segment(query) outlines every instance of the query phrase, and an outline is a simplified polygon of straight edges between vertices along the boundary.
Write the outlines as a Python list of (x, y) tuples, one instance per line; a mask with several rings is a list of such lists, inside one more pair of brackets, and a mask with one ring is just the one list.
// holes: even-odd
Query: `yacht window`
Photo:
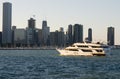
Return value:
[(78, 45), (78, 47), (81, 47), (88, 48), (88, 46), (84, 46)]
[(69, 49), (69, 51), (79, 51), (76, 49)]
[(100, 46), (90, 46), (93, 48), (100, 48)]
[(103, 50), (95, 50), (98, 52), (103, 52)]
[(82, 49), (83, 52), (92, 52), (92, 50), (88, 50)]

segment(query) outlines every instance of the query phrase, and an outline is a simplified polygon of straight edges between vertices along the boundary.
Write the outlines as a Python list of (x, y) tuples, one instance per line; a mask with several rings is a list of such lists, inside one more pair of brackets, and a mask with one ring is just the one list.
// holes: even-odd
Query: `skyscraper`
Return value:
[(107, 35), (107, 39), (108, 45), (112, 46), (113, 44), (114, 46), (114, 27), (108, 27)]
[(35, 22), (36, 20), (32, 18), (31, 17), (28, 21), (28, 28), (26, 30), (27, 40), (27, 44), (31, 46), (34, 46), (32, 45), (36, 44), (37, 36), (36, 38), (36, 33)]
[(73, 31), (74, 29), (73, 40), (74, 43), (79, 42), (83, 42), (83, 25), (79, 24), (75, 24), (74, 27)]
[(57, 41), (56, 32), (50, 32), (50, 45), (53, 46), (57, 46)]
[(11, 36), (11, 30), (12, 16), (12, 4), (8, 2), (4, 2), (6, 3), (3, 3), (3, 26), (2, 30), (3, 28), (2, 39), (2, 43), (5, 44), (10, 44), (12, 42), (11, 39), (12, 41)]
[(61, 31), (56, 30), (55, 32), (50, 32), (50, 45), (52, 46), (56, 46), (63, 47), (65, 44), (65, 36), (64, 31), (61, 30)]
[(47, 21), (43, 21), (42, 24), (42, 28), (46, 28), (47, 26)]
[(57, 32), (58, 42), (58, 46), (59, 46), (63, 47), (65, 43), (65, 37), (64, 30), (61, 26), (60, 29), (61, 30)]
[(38, 43), (36, 43), (40, 46), (42, 43), (42, 29), (38, 29), (38, 33), (37, 31), (38, 35)]
[(35, 40), (34, 34), (34, 30), (31, 28), (26, 28), (26, 41), (28, 46), (33, 46), (35, 42), (33, 41), (35, 41), (34, 38)]
[(92, 42), (92, 29), (90, 27), (88, 30), (88, 41), (91, 42)]
[(35, 29), (35, 19), (31, 18), (28, 20), (28, 27), (34, 29)]
[(47, 45), (49, 34), (50, 36), (50, 29), (47, 25), (47, 21), (43, 21), (42, 24), (42, 45)]
[(70, 25), (68, 27), (68, 43), (70, 46), (73, 42), (73, 28), (72, 27), (74, 26)]
[(12, 43), (14, 46), (14, 31), (16, 30), (16, 26), (12, 26)]

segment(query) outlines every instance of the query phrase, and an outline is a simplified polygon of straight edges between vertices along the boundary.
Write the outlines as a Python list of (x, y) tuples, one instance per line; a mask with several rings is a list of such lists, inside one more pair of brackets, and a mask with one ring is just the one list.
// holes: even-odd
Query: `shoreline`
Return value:
[(54, 47), (35, 47), (37, 48), (33, 47), (34, 48), (30, 47), (31, 48), (27, 47), (23, 47), (21, 48), (0, 48), (0, 50), (56, 50), (56, 48)]

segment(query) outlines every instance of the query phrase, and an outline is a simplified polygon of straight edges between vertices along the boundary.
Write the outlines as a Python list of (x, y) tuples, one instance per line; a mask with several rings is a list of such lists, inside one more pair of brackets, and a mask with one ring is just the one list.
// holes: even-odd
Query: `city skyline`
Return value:
[[(12, 25), (18, 26), (16, 27), (18, 28), (24, 28), (28, 27), (27, 25), (27, 21), (30, 17), (34, 17), (33, 15), (37, 16), (35, 18), (37, 22), (36, 23), (36, 27), (38, 28), (42, 28), (42, 22), (44, 19), (47, 20), (48, 23), (51, 29), (49, 30), (53, 31), (59, 28), (60, 27), (64, 27), (66, 31), (69, 24), (70, 24), (74, 25), (75, 23), (82, 24), (83, 24), (84, 28), (84, 39), (87, 35), (87, 30), (88, 28), (92, 28), (93, 30), (93, 40), (96, 41), (107, 41), (107, 27), (109, 27), (111, 26), (116, 28), (115, 39), (116, 44), (120, 44), (119, 39), (120, 41), (119, 32), (119, 25), (120, 25), (119, 21), (120, 17), (118, 14), (120, 13), (119, 6), (120, 1), (116, 0), (110, 0), (102, 1), (104, 0), (94, 1), (96, 0), (91, 1), (85, 0), (86, 1), (80, 0), (73, 1), (75, 0), (63, 1), (53, 0), (50, 2), (47, 0), (43, 0), (37, 1), (33, 0), (29, 1), (29, 5), (27, 2), (28, 1), (22, 1), (5, 0), (11, 2), (13, 6), (13, 16)], [(2, 18), (1, 16), (0, 25), (2, 28)], [(0, 8), (2, 9), (2, 4), (4, 1), (0, 4), (1, 7)], [(0, 11), (0, 15), (2, 16), (2, 12), (3, 11)], [(45, 3), (46, 5), (46, 6), (44, 5)], [(60, 5), (63, 4), (62, 6)], [(52, 5), (53, 4), (55, 5)], [(20, 6), (21, 5), (23, 6)], [(102, 30), (99, 30), (100, 29)]]

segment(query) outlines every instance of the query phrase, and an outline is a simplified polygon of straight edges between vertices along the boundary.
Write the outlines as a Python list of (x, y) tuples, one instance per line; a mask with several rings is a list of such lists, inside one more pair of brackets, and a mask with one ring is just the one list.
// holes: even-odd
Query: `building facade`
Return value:
[(30, 28), (27, 28), (26, 31), (26, 41), (28, 46), (33, 46), (35, 44), (34, 37), (34, 29)]
[(31, 17), (28, 21), (28, 28), (26, 30), (26, 36), (27, 40), (26, 38), (27, 44), (28, 46), (32, 46), (36, 45), (37, 41), (37, 37), (36, 34), (37, 36), (36, 30), (35, 23), (36, 25), (36, 20), (32, 18)]
[(74, 43), (79, 42), (83, 42), (83, 25), (79, 24), (75, 24), (73, 28), (74, 28), (73, 31), (73, 41)]
[(50, 32), (50, 45), (56, 47), (57, 45), (57, 41), (56, 32)]
[(43, 21), (42, 24), (42, 45), (45, 46), (43, 45), (48, 45), (48, 40), (50, 33), (50, 29), (47, 25), (47, 21)]
[(38, 33), (37, 31), (38, 35), (38, 46), (41, 46), (42, 42), (42, 29), (38, 29)]
[(114, 37), (115, 39), (114, 31), (114, 27), (108, 27), (107, 35), (107, 39), (108, 45), (113, 46), (114, 44)]
[(11, 37), (12, 39), (11, 35), (12, 33), (11, 29), (12, 17), (12, 4), (8, 2), (4, 2), (6, 3), (3, 3), (3, 26), (2, 31), (3, 29), (2, 38), (2, 43), (5, 44), (11, 44), (12, 40)]
[(14, 45), (14, 31), (16, 30), (16, 26), (12, 26), (12, 45)]
[(92, 40), (92, 29), (90, 27), (88, 30), (88, 42), (90, 42), (91, 44)]
[(64, 47), (65, 43), (65, 35), (63, 31), (60, 31), (57, 33), (58, 43), (57, 45), (60, 47)]
[(28, 21), (28, 27), (31, 28), (35, 29), (35, 22), (36, 20), (32, 18), (31, 17)]
[(68, 27), (68, 33), (67, 31), (68, 40), (67, 38), (68, 45), (74, 44), (73, 43), (73, 27), (74, 26), (70, 25)]
[(50, 45), (53, 46), (64, 47), (65, 45), (65, 35), (63, 30), (58, 30), (60, 31), (56, 30), (55, 32), (50, 32)]
[(15, 29), (14, 32), (14, 44), (19, 44), (21, 47), (21, 45), (25, 45), (26, 43), (26, 30), (24, 29)]

